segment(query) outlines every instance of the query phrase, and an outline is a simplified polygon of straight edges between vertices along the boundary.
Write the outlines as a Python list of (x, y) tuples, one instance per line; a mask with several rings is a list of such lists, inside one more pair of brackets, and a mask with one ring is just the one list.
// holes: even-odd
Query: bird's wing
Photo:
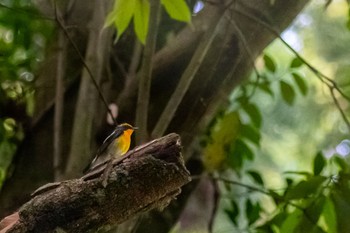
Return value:
[(97, 152), (96, 157), (97, 157), (101, 154), (105, 152), (110, 144), (117, 138), (120, 137), (123, 132), (123, 130), (119, 129), (115, 129), (104, 141), (103, 143), (99, 148)]
[(123, 133), (123, 130), (119, 129), (115, 129), (104, 141), (102, 145), (101, 145), (97, 151), (97, 152), (94, 158), (91, 162), (83, 171), (83, 173), (86, 173), (93, 165), (103, 153), (107, 150), (109, 145), (117, 138)]

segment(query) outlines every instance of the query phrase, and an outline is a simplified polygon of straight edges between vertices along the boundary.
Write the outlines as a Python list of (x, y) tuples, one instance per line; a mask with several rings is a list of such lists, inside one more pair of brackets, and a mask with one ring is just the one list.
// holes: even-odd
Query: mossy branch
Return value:
[(95, 232), (104, 227), (118, 224), (141, 212), (156, 208), (162, 209), (181, 192), (179, 188), (190, 181), (189, 173), (184, 165), (181, 153), (181, 146), (179, 136), (175, 134), (170, 134), (130, 151), (122, 158), (113, 161), (113, 171), (108, 175), (107, 187), (103, 187), (101, 181), (104, 165), (81, 178), (45, 185), (34, 193), (34, 197), (19, 209), (19, 219), (8, 232), (53, 232), (60, 229), (66, 232)]

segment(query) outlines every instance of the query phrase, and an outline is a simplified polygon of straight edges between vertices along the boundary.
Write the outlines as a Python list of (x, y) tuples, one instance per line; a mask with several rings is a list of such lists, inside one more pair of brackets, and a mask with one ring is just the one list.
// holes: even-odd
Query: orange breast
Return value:
[(120, 156), (124, 154), (129, 150), (130, 146), (131, 134), (132, 136), (133, 130), (130, 129), (125, 131), (124, 132), (116, 141), (117, 141), (115, 145), (117, 147), (116, 150), (116, 154), (115, 152), (114, 156)]

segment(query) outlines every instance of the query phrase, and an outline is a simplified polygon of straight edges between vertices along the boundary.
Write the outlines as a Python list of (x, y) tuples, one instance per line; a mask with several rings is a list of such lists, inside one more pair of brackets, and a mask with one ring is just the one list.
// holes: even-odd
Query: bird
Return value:
[(83, 172), (85, 173), (91, 170), (98, 165), (108, 160), (119, 157), (125, 154), (130, 148), (131, 136), (133, 134), (134, 130), (139, 129), (127, 123), (123, 123), (116, 126), (112, 133), (105, 139), (103, 143), (98, 150), (94, 158), (90, 164), (85, 168)]

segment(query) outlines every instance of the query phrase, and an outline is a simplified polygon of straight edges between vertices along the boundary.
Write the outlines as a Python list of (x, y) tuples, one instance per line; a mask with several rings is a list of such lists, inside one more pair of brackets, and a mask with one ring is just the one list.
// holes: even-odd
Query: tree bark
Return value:
[(108, 225), (118, 224), (141, 212), (156, 208), (163, 209), (180, 193), (180, 187), (190, 181), (189, 173), (185, 167), (182, 159), (180, 139), (177, 134), (171, 134), (134, 149), (121, 158), (114, 160), (112, 172), (108, 176), (107, 185), (104, 189), (101, 182), (106, 164), (79, 179), (75, 179), (46, 185), (36, 191), (33, 198), (20, 208), (19, 219), (8, 232), (52, 232), (59, 229), (69, 232), (94, 232)]

